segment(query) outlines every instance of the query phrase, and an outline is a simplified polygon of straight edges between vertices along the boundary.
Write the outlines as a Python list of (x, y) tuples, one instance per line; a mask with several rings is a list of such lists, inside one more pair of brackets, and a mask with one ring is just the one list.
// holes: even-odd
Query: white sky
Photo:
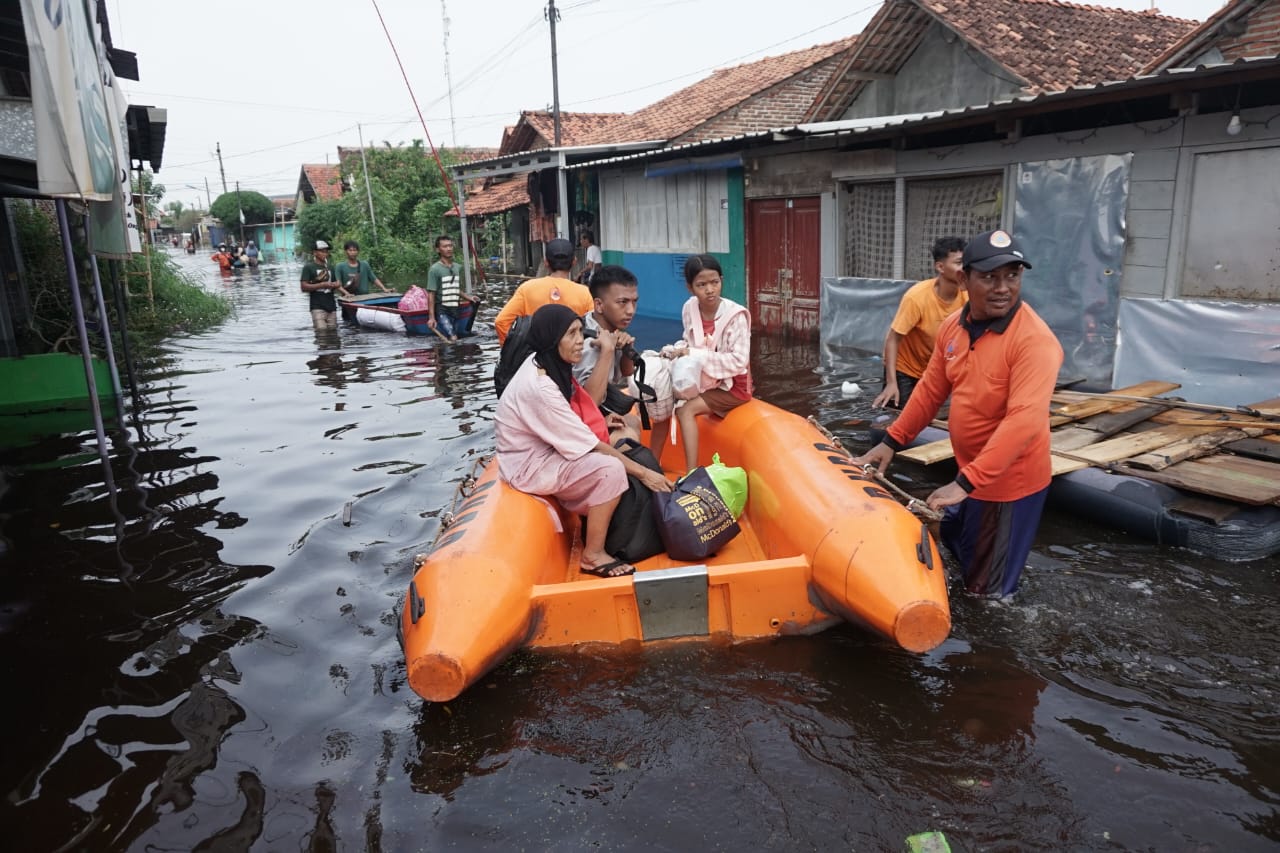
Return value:
[[(141, 81), (122, 81), (130, 103), (168, 108), (168, 130), (159, 182), (167, 186), (165, 200), (205, 206), (205, 180), (215, 200), (223, 187), (214, 147), (220, 143), (228, 184), (274, 196), (294, 193), (301, 163), (336, 162), (336, 146), (358, 146), (357, 124), (362, 126), (365, 144), (426, 138), (377, 12), (381, 10), (434, 144), (498, 148), (504, 126), (515, 123), (521, 109), (549, 109), (552, 102), (551, 48), (542, 0), (375, 0), (323, 0), (163, 0), (107, 0), (113, 43), (138, 54)], [(832, 41), (860, 31), (881, 4), (880, 0), (790, 0), (768, 4), (739, 0), (558, 0), (557, 50), (561, 110), (591, 112), (632, 112), (702, 78), (713, 70)], [(1222, 6), (1221, 0), (1158, 0), (1162, 13), (1201, 21)], [(453, 91), (451, 107), (445, 71), (443, 6), (450, 16), (448, 62)], [(1151, 0), (1104, 0), (1095, 4), (1143, 11)]]

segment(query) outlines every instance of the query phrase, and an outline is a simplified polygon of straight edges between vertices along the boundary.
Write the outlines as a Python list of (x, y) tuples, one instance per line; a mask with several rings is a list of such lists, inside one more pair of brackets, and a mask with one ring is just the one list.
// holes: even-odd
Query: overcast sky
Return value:
[[(165, 200), (205, 206), (205, 180), (215, 200), (223, 188), (215, 149), (220, 143), (227, 184), (276, 196), (294, 193), (301, 163), (336, 162), (336, 146), (357, 146), (359, 124), (366, 144), (425, 139), (410, 93), (418, 100), (431, 139), (437, 146), (499, 147), (503, 126), (514, 123), (522, 109), (549, 109), (552, 102), (551, 46), (541, 0), (373, 0), (224, 0), (214, 3), (185, 0), (107, 0), (113, 43), (137, 53), (141, 81), (123, 81), (130, 103), (168, 108), (168, 130), (159, 182), (167, 187)], [(860, 31), (882, 3), (869, 0), (790, 0), (767, 4), (738, 0), (558, 0), (557, 48), (560, 105), (565, 111), (632, 112), (706, 76), (713, 70), (832, 41)], [(1157, 7), (1165, 14), (1201, 21), (1222, 6), (1221, 0), (1162, 0)], [(1112, 0), (1095, 4), (1137, 10), (1149, 9), (1150, 0)], [(409, 78), (407, 87), (379, 18), (379, 9)], [(449, 21), (448, 86), (443, 34), (446, 5)]]

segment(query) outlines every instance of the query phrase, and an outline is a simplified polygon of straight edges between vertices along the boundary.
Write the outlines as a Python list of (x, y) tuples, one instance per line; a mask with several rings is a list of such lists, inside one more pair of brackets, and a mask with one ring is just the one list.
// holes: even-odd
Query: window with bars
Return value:
[(877, 278), (893, 278), (894, 222), (894, 182), (881, 182), (853, 184), (849, 187), (847, 208), (845, 213), (846, 245), (845, 274), (854, 277)]

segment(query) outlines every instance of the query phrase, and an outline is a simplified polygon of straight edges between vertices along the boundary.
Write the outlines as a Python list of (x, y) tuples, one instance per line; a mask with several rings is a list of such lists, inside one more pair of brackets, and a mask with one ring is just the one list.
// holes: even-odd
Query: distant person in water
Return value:
[(226, 244), (219, 244), (211, 259), (218, 263), (222, 271), (229, 271), (232, 267), (233, 263), (233, 259)]
[(300, 289), (309, 295), (310, 311), (314, 328), (318, 330), (337, 327), (337, 308), (335, 292), (348, 295), (333, 275), (328, 262), (330, 247), (326, 241), (319, 240), (314, 243), (313, 259), (302, 266), (300, 280)]
[(259, 263), (259, 250), (254, 241), (250, 240), (247, 244), (244, 250), (244, 254), (246, 262), (250, 268), (256, 268)]
[(356, 240), (347, 240), (344, 245), (346, 261), (334, 266), (335, 277), (344, 282), (344, 289), (348, 292), (361, 295), (371, 293), (374, 286), (384, 293), (392, 293), (390, 289), (385, 286), (375, 274), (367, 261), (359, 259), (359, 246)]

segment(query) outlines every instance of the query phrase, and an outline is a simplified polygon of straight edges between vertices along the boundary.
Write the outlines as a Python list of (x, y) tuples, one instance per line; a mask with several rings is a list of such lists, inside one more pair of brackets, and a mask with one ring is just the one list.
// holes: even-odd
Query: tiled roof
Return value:
[[(707, 138), (694, 131), (775, 87), (783, 86), (848, 48), (856, 37), (844, 39), (715, 71), (709, 76), (634, 113), (612, 129), (610, 142), (637, 141), (652, 139)], [(716, 136), (728, 132), (741, 132), (788, 123), (799, 119), (809, 107), (814, 91), (809, 91), (787, 105), (783, 97), (767, 116), (756, 120), (746, 114), (726, 125), (717, 121)], [(815, 90), (827, 81), (828, 68)]]
[(303, 176), (310, 185), (318, 200), (325, 201), (335, 200), (341, 197), (343, 192), (340, 170), (338, 166), (325, 164), (303, 164), (302, 169)]
[[(627, 115), (623, 113), (582, 113), (561, 111), (561, 146), (578, 146), (619, 140), (612, 138), (611, 128)], [(523, 111), (518, 124), (504, 132), (503, 144), (499, 154), (516, 153), (554, 146), (554, 117), (551, 111)]]
[(1226, 62), (1243, 57), (1275, 56), (1280, 53), (1280, 0), (1235, 0), (1224, 6), (1163, 53), (1148, 64), (1145, 70), (1149, 73), (1172, 67), (1181, 67), (1193, 62), (1211, 48), (1217, 47)]
[(1151, 60), (1196, 27), (1196, 22), (1156, 14), (1059, 2), (1055, 0), (922, 0), (923, 6), (998, 63), (1024, 78), (1034, 91), (1049, 91), (1104, 81), (1127, 79), (1139, 73)]
[[(467, 196), (465, 200), (465, 208), (468, 216), (479, 216), (499, 213), (529, 204), (528, 183), (526, 176), (520, 175), (500, 183), (495, 183)], [(458, 215), (455, 208), (449, 211), (449, 215)]]
[(865, 74), (895, 74), (912, 54), (934, 21), (958, 34), (965, 42), (1019, 79), (1022, 90), (1034, 93), (1130, 77), (1142, 71), (1153, 59), (1195, 27), (1195, 22), (1155, 14), (1045, 0), (889, 0), (875, 15), (852, 48), (846, 51), (826, 88), (818, 97), (807, 118), (820, 121), (842, 117), (865, 84)]

